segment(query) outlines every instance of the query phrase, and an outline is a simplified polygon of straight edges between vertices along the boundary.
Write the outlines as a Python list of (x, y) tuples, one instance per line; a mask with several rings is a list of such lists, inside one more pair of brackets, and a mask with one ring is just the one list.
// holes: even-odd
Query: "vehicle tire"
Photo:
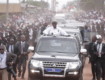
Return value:
[[(83, 80), (83, 76), (82, 75), (78, 77), (72, 80)], [(71, 80), (70, 78), (69, 80)]]
[(29, 77), (28, 76), (28, 80), (41, 80), (39, 79), (33, 79)]
[(83, 80), (83, 75), (80, 75), (79, 80)]
[(83, 77), (82, 70), (81, 70), (78, 76), (75, 80), (83, 80)]
[(84, 71), (81, 70), (79, 77), (77, 80), (83, 80), (83, 76), (82, 72)]
[(28, 80), (44, 80), (42, 79), (32, 79), (29, 77), (28, 76)]
[(28, 80), (30, 80), (30, 77), (28, 75)]
[(33, 79), (32, 79), (29, 77), (28, 76), (28, 80), (35, 80)]

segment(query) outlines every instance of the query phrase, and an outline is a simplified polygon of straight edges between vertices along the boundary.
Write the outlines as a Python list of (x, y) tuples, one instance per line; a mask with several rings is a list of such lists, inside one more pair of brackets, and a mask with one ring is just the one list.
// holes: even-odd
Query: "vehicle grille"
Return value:
[(66, 62), (56, 62), (44, 61), (43, 63), (43, 67), (46, 68), (65, 68), (66, 66)]
[[(48, 61), (44, 61), (43, 64), (44, 70), (44, 74), (51, 75), (64, 75), (64, 71), (66, 67), (66, 62), (56, 62)], [(60, 69), (62, 71), (58, 72), (50, 72), (45, 70), (47, 69)]]

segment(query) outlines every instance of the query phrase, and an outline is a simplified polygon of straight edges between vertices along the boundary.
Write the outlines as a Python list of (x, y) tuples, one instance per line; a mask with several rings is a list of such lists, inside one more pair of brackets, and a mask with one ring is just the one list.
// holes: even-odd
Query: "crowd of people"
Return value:
[[(47, 28), (49, 23), (50, 25), (53, 14), (54, 13), (48, 12), (46, 12), (46, 10), (37, 9), (37, 11), (26, 11), (22, 14), (16, 15), (11, 15), (8, 19), (8, 23), (2, 22), (0, 22), (0, 80), (11, 80), (11, 76), (13, 76), (14, 80), (17, 80), (17, 76), (22, 78), (23, 80), (26, 70), (26, 66), (28, 58), (29, 51), (28, 49), (31, 43), (29, 42), (35, 42), (35, 38), (36, 39), (39, 32), (39, 30), (41, 34), (44, 34), (49, 35), (47, 34), (54, 35), (67, 35), (67, 33), (63, 30), (57, 26), (57, 22), (52, 22), (52, 26), (48, 28)], [(82, 33), (86, 32), (86, 30), (89, 31), (94, 32), (100, 35), (95, 36), (92, 38), (92, 42), (89, 43), (87, 50), (88, 51), (91, 64), (92, 68), (93, 80), (100, 80), (102, 76), (102, 79), (105, 80), (105, 66), (104, 62), (105, 56), (105, 45), (103, 42), (103, 38), (105, 35), (105, 20), (103, 15), (102, 14), (102, 13), (95, 11), (89, 11), (91, 12), (87, 12), (79, 16), (80, 17), (76, 19), (83, 22), (86, 22), (87, 24), (84, 29)], [(87, 36), (85, 36), (84, 34), (81, 36), (85, 38), (82, 40), (86, 40)], [(6, 75), (8, 75), (8, 79), (6, 79)], [(10, 54), (13, 53), (15, 54)], [(7, 54), (9, 55), (6, 55)]]
[(103, 39), (101, 35), (97, 35), (92, 37), (92, 42), (90, 42), (88, 48), (87, 48), (89, 55), (91, 66), (91, 67), (93, 78), (92, 80), (101, 80), (102, 77), (102, 80), (105, 80), (105, 63), (104, 65), (105, 61), (105, 42), (104, 44)]
[[(53, 15), (54, 14), (48, 11), (47, 12), (49, 13), (46, 13), (46, 10), (41, 11), (41, 9), (35, 9), (38, 10), (34, 12), (28, 11), (27, 10), (23, 13), (15, 15), (16, 14), (12, 15), (9, 15), (8, 22), (6, 22), (0, 21), (0, 80), (11, 80), (13, 76), (14, 80), (17, 80), (17, 76), (22, 78), (23, 80), (24, 78), (24, 76), (26, 69), (27, 62), (28, 58), (29, 50), (29, 46), (32, 44), (34, 44), (36, 37), (37, 39), (38, 32), (41, 28), (42, 27), (47, 23), (47, 24), (51, 22), (51, 19)], [(13, 53), (15, 54), (12, 54)]]
[(97, 11), (93, 10), (92, 11), (88, 11), (82, 14), (83, 15), (78, 15), (80, 16), (76, 19), (78, 20), (86, 23), (88, 27), (88, 28), (90, 31), (95, 33), (98, 34), (102, 35), (104, 38), (105, 34), (105, 20), (104, 15), (101, 11)]
[(84, 29), (84, 32), (92, 32), (91, 37), (92, 35), (92, 38), (87, 47), (86, 46), (89, 58), (89, 62), (91, 63), (91, 67), (92, 75), (93, 76), (92, 80), (101, 80), (102, 77), (102, 80), (105, 80), (105, 63), (104, 65), (105, 61), (105, 45), (104, 41), (105, 37), (105, 21), (104, 14), (101, 13), (103, 12), (95, 11), (90, 11), (85, 13), (84, 12), (84, 16), (83, 13), (78, 20), (84, 22), (88, 23), (87, 24)]

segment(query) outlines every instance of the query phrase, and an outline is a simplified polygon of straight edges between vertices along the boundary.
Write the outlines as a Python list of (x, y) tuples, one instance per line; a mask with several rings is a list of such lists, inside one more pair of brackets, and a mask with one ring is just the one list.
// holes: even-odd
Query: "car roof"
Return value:
[(69, 26), (73, 27), (71, 26), (76, 27), (84, 27), (86, 23), (80, 22), (71, 22), (73, 23), (68, 23), (65, 25), (71, 27)]
[(73, 29), (63, 28), (63, 30), (65, 30), (67, 32), (76, 33), (80, 33), (80, 30), (78, 29)]

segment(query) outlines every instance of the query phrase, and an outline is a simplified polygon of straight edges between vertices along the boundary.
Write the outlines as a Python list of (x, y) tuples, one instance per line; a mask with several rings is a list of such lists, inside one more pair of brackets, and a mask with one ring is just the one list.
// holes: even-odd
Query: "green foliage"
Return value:
[(43, 1), (37, 1), (29, 0), (26, 2), (32, 5), (40, 7), (47, 8), (49, 7), (49, 4), (47, 2)]
[(81, 8), (85, 10), (89, 10), (93, 9), (94, 11), (95, 7), (95, 4), (93, 0), (81, 0), (80, 5)]
[(80, 7), (85, 10), (103, 10), (104, 8), (104, 0), (80, 0)]
[(6, 15), (4, 14), (0, 14), (0, 21), (5, 21), (6, 17)]

